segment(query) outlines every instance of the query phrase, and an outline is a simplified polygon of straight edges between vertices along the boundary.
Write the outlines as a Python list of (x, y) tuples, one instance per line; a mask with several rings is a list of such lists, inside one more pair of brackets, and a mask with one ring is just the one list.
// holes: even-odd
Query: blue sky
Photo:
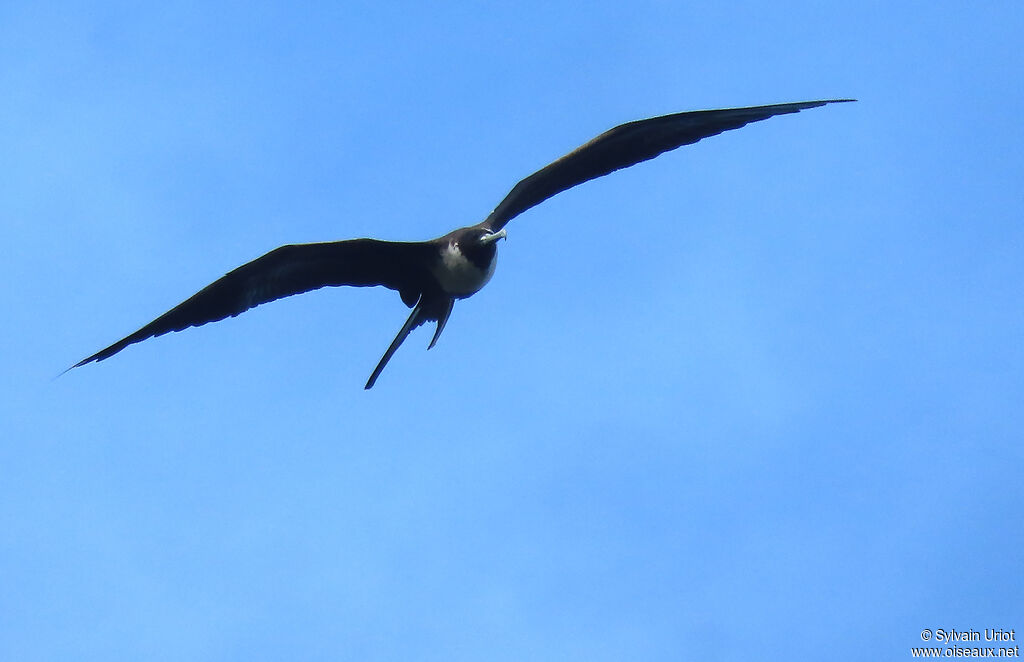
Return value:
[[(7, 660), (574, 660), (905, 659), (924, 628), (1024, 628), (1021, 411), (1024, 392), (1022, 49), (1024, 10), (1019, 2), (967, 3), (303, 3), (12, 3), (0, 6), (0, 227), (3, 233), (0, 417), (0, 658)], [(414, 332), (370, 393), (363, 382), (408, 313), (395, 293), (380, 289), (330, 289), (273, 303), (228, 321), (149, 341), (52, 381), (53, 374), (139, 327), (227, 271), (283, 243), (351, 238), (426, 239), (481, 220), (516, 181), (616, 123), (675, 111), (849, 96), (861, 100), (750, 125), (563, 193), (510, 223), (493, 282), (457, 307), (438, 345), (428, 353), (429, 330)]]

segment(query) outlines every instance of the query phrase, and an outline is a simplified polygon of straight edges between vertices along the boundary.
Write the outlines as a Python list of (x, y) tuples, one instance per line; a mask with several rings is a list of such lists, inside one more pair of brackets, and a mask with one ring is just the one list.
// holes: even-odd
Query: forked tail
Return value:
[(436, 317), (437, 321), (437, 326), (428, 349), (434, 346), (443, 330), (454, 304), (454, 299), (448, 298), (441, 305), (440, 310), (432, 311), (425, 307), (422, 295), (414, 307), (407, 320), (387, 349), (369, 378), (364, 388), (366, 390), (372, 388), (381, 373), (393, 355), (401, 345), (412, 330), (424, 322)]

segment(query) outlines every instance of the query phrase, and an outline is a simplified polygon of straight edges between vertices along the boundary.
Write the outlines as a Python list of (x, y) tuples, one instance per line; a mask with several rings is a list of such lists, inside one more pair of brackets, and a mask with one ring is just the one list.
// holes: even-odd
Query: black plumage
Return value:
[(75, 364), (72, 368), (108, 358), (131, 344), (163, 334), (236, 316), (257, 305), (327, 286), (382, 286), (398, 291), (404, 304), (414, 309), (369, 378), (365, 388), (371, 388), (389, 360), (411, 330), (430, 320), (438, 323), (429, 347), (435, 344), (451, 312), (455, 300), (471, 296), (487, 283), (494, 269), (497, 241), (505, 236), (504, 226), (519, 214), (566, 189), (713, 135), (780, 114), (786, 114), (850, 99), (837, 99), (729, 109), (686, 112), (630, 122), (613, 128), (517, 183), (486, 219), (477, 225), (461, 228), (433, 240), (420, 242), (392, 242), (366, 238), (333, 242), (285, 245), (233, 270), (134, 333)]

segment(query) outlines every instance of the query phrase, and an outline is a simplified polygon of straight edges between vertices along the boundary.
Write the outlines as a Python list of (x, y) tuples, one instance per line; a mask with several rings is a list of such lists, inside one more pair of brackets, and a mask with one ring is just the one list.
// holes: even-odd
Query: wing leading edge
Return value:
[(160, 335), (233, 317), (261, 304), (328, 286), (372, 286), (381, 285), (400, 292), (403, 302), (412, 307), (419, 298), (430, 249), (426, 242), (392, 242), (370, 239), (356, 239), (345, 241), (288, 245), (280, 247), (230, 272), (132, 334), (75, 364), (72, 368), (108, 358), (130, 345)]
[(609, 130), (519, 182), (480, 225), (498, 231), (519, 214), (555, 195), (585, 182), (653, 158), (663, 153), (717, 134), (778, 115), (794, 113), (832, 103), (850, 102), (854, 99), (833, 99), (728, 109), (685, 112), (625, 123)]

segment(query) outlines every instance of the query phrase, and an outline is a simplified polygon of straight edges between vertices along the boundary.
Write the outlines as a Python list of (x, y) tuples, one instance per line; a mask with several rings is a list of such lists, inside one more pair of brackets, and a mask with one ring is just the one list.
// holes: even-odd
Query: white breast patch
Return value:
[(455, 244), (449, 244), (442, 252), (440, 264), (435, 268), (435, 275), (446, 292), (455, 296), (463, 297), (468, 296), (480, 290), (490, 279), (493, 274), (496, 263), (496, 256), (491, 262), (487, 271), (483, 271), (464, 256)]

